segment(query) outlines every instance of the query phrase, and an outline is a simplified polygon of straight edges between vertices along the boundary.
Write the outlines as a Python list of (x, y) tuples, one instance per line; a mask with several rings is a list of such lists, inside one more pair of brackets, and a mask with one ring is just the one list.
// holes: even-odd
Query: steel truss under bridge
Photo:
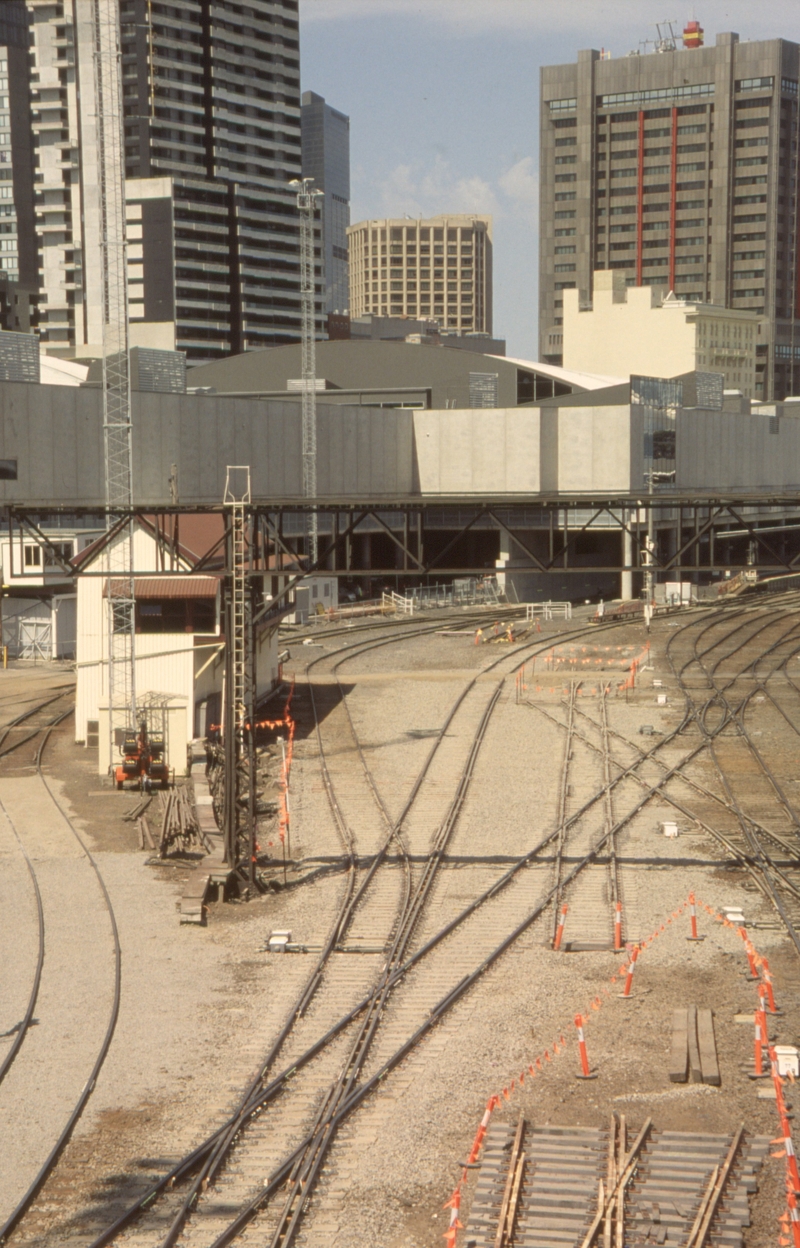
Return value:
[[(755, 564), (761, 573), (800, 573), (800, 492), (780, 494), (683, 495), (676, 493), (647, 496), (496, 497), (488, 499), (442, 497), (434, 499), (328, 500), (318, 506), (298, 498), (266, 503), (256, 499), (242, 505), (242, 519), (252, 534), (247, 573), (297, 572), (295, 580), (315, 570), (346, 579), (401, 576), (420, 580), (445, 576), (482, 575), (496, 570), (494, 559), (473, 558), (470, 535), (496, 533), (515, 567), (539, 573), (583, 574), (587, 571), (645, 573), (648, 529), (655, 535), (652, 569), (658, 580), (694, 573), (734, 572)], [(67, 511), (78, 519), (80, 508), (35, 509), (16, 504), (5, 508), (5, 521), (15, 542), (38, 537), (46, 549), (47, 516)], [(115, 521), (107, 536), (120, 532), (129, 520), (141, 515), (153, 522), (157, 534), (170, 528), (156, 519), (177, 514), (231, 513), (225, 505), (108, 508)], [(233, 562), (221, 537), (215, 548), (198, 559), (186, 561), (187, 572), (213, 569), (232, 576)], [(587, 563), (581, 552), (588, 538), (618, 537), (619, 546), (598, 562)], [(319, 556), (313, 563), (301, 554), (310, 514), (317, 516)], [(373, 545), (376, 557), (365, 565), (362, 538), (382, 538)], [(133, 570), (134, 575), (153, 575), (152, 569)], [(288, 593), (295, 581), (290, 578), (280, 592)], [(165, 538), (165, 555), (172, 556), (169, 541)], [(96, 516), (97, 507), (83, 509)]]

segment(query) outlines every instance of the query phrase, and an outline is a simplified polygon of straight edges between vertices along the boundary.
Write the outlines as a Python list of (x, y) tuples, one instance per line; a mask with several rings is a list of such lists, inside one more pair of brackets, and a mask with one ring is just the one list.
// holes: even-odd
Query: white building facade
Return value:
[(693, 371), (722, 373), (725, 388), (739, 390), (748, 398), (756, 398), (756, 362), (761, 318), (755, 312), (687, 301), (649, 286), (626, 288), (624, 273), (614, 270), (595, 271), (592, 304), (582, 303), (577, 289), (563, 291), (563, 367), (587, 372), (602, 371), (620, 376), (641, 375), (666, 378)]
[[(188, 561), (179, 556), (171, 570), (164, 571), (163, 550), (149, 526), (138, 524), (133, 537), (136, 597), (135, 676), (137, 707), (165, 732), (167, 761), (179, 774), (185, 770), (188, 748), (195, 737), (205, 735), (212, 723), (219, 722), (223, 681), (225, 640), (221, 627), (220, 576), (190, 574)], [(108, 756), (108, 615), (106, 603), (105, 554), (102, 542), (80, 564), (77, 591), (77, 676), (75, 741), (99, 745), (98, 774), (106, 774), (112, 760)], [(277, 685), (279, 674), (276, 620), (266, 625), (257, 635), (257, 698), (262, 698)]]

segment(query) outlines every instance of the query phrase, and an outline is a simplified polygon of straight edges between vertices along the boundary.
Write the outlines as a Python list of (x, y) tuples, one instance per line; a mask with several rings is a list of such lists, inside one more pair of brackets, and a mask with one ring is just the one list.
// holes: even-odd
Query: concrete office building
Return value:
[(89, 84), (93, 82), (92, 0), (73, 0), (65, 5), (41, 0), (29, 0), (30, 34), (30, 90), (33, 142), (36, 155), (35, 190), (35, 226), (38, 251), (38, 283), (41, 294), (40, 338), (50, 354), (79, 356), (89, 344), (102, 343), (102, 310), (100, 292), (100, 181), (97, 160), (97, 121), (92, 89), (79, 91), (79, 75), (81, 66)]
[(302, 174), (314, 179), (316, 188), (325, 192), (321, 205), (324, 306), (327, 313), (345, 313), (349, 308), (349, 275), (347, 230), (350, 223), (350, 180), (349, 117), (333, 108), (320, 96), (311, 91), (302, 94), (301, 115), (302, 139)]
[(563, 361), (565, 369), (597, 372), (601, 367), (618, 376), (643, 375), (669, 378), (697, 370), (722, 373), (725, 389), (737, 389), (749, 398), (755, 398), (757, 348), (760, 318), (756, 313), (685, 301), (659, 287), (627, 288), (624, 272), (601, 270), (594, 273), (592, 304), (581, 302), (578, 289), (564, 290)]
[(28, 331), (35, 308), (35, 291), (38, 283), (33, 205), (33, 157), (30, 107), (28, 89), (28, 19), (24, 0), (9, 0), (0, 7), (0, 280), (0, 323), (4, 329)]
[[(150, 201), (141, 218), (141, 238), (131, 238), (131, 297), (134, 322), (162, 326), (132, 338), (144, 345), (174, 345), (193, 359), (213, 359), (234, 352), (298, 339), (300, 330), (298, 226), (294, 192), (286, 184), (300, 173), (300, 108), (297, 0), (251, 0), (246, 14), (193, 1), (177, 7), (151, 5), (147, 0), (120, 0), (126, 172), (130, 202)], [(100, 353), (99, 187), (93, 81), (92, 0), (31, 0), (33, 127), (39, 158), (37, 177), (37, 223), (43, 303), (40, 331), (50, 351), (75, 358)], [(163, 275), (155, 296), (143, 290), (147, 248), (158, 250), (157, 265), (169, 264), (173, 276), (173, 305), (170, 309)], [(160, 180), (164, 194), (136, 193), (135, 182)], [(163, 326), (174, 321), (173, 342)]]
[(736, 33), (719, 33), (714, 46), (702, 47), (696, 46), (610, 59), (595, 50), (580, 51), (575, 64), (545, 67), (541, 73), (540, 164), (540, 355), (555, 362), (561, 358), (564, 290), (576, 289), (583, 300), (591, 300), (593, 271), (617, 269), (631, 286), (659, 285), (690, 301), (757, 313), (764, 322), (757, 355), (756, 396), (781, 398), (800, 389), (800, 333), (798, 299), (798, 86), (800, 47), (785, 40), (740, 43)]
[(383, 316), (433, 317), (444, 329), (492, 334), (492, 217), (454, 214), (424, 220), (390, 219), (363, 221), (348, 229), (350, 260), (350, 305), (353, 318), (370, 313)]

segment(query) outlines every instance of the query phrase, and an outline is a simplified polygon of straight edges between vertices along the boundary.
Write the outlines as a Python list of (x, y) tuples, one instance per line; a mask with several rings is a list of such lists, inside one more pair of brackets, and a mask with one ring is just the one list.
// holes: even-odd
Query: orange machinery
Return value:
[(149, 789), (153, 783), (159, 782), (165, 790), (169, 784), (169, 768), (164, 756), (164, 740), (163, 733), (149, 732), (146, 720), (142, 719), (138, 732), (134, 729), (126, 730), (121, 747), (122, 761), (115, 769), (116, 788), (121, 790), (125, 781), (135, 781), (141, 789)]

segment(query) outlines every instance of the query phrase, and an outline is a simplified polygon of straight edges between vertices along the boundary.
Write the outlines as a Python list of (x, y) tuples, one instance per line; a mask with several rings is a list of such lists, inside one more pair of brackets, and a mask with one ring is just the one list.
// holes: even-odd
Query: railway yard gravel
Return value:
[[(446, 811), (482, 709), (508, 666), (480, 673), (511, 650), (503, 641), (475, 646), (471, 628), (462, 635), (411, 636), (363, 654), (339, 652), (343, 637), (321, 635), (322, 647), (292, 644), (298, 734), (292, 774), (292, 862), (284, 888), (278, 836), (268, 835), (273, 890), (247, 903), (210, 904), (206, 926), (179, 925), (177, 904), (192, 864), (150, 865), (132, 824), (121, 820), (137, 797), (110, 791), (96, 774), (96, 755), (72, 742), (70, 720), (54, 731), (44, 764), (55, 791), (94, 855), (110, 894), (122, 946), (122, 998), (114, 1039), (90, 1101), (60, 1161), (8, 1244), (82, 1248), (162, 1172), (225, 1121), (285, 1020), (335, 919), (345, 886), (344, 849), (326, 795), (304, 668), (311, 659), (325, 756), (358, 856), (375, 854), (388, 830), (368, 790), (328, 657), (346, 658), (337, 671), (363, 755), (392, 819), (396, 819), (444, 721), (469, 680), (478, 677), (433, 760), (418, 802), (400, 831), (415, 870)], [(606, 989), (625, 956), (607, 950), (552, 952), (552, 907), (491, 967), (338, 1131), (296, 1240), (306, 1248), (424, 1248), (440, 1243), (450, 1215), (445, 1209), (486, 1103), (564, 1034), (568, 1047), (495, 1112), (514, 1123), (522, 1110), (532, 1122), (605, 1126), (615, 1110), (637, 1127), (649, 1113), (664, 1130), (778, 1132), (774, 1103), (761, 1099), (742, 1068), (752, 1055), (752, 1029), (733, 1020), (754, 1007), (740, 939), (701, 911), (704, 942), (689, 944), (685, 912), (643, 949), (629, 1002)], [(603, 785), (601, 689), (605, 688), (613, 774), (667, 739), (639, 771), (650, 786), (700, 742), (697, 724), (669, 739), (682, 722), (684, 699), (664, 652), (676, 622), (671, 618), (654, 621), (649, 659), (628, 695), (616, 689), (648, 638), (635, 622), (558, 651), (567, 623), (548, 624), (533, 639), (544, 650), (518, 689), (507, 674), (440, 872), (412, 940), (419, 947), (553, 828), (563, 785), (568, 816)], [(800, 1039), (797, 954), (772, 907), (722, 845), (658, 794), (617, 833), (615, 843), (626, 940), (644, 940), (683, 905), (691, 888), (714, 909), (740, 903), (759, 951), (769, 957), (782, 1012), (775, 1029), (782, 1044)], [(0, 794), (48, 888), (62, 891), (62, 925), (49, 931), (47, 973), (75, 966), (71, 1014), (50, 1030), (44, 996), (28, 1062), (14, 1077), (31, 1080), (31, 1104), (52, 1044), (76, 1046), (75, 1077), (91, 1059), (113, 982), (110, 939), (83, 854), (51, 835), (30, 754), (21, 750), (0, 774)], [(525, 916), (553, 883), (555, 846), (551, 845), (405, 976), (394, 992), (363, 1070), (369, 1078), (449, 990)], [(274, 1067), (281, 1070), (358, 998), (379, 973), (403, 885), (403, 858), (394, 844), (308, 1012)], [(22, 1015), (37, 947), (31, 886), (17, 843), (0, 810), (0, 1034), (9, 1032)], [(722, 1088), (668, 1083), (672, 1009), (693, 1002), (714, 1009)], [(609, 867), (602, 858), (576, 880), (564, 933), (573, 941), (610, 941)], [(254, 1145), (263, 1176), (301, 1134), (321, 1095), (310, 1076), (297, 1108), (269, 1110), (258, 1122)], [(787, 793), (796, 794), (796, 735), (770, 702), (753, 701), (747, 723)], [(774, 1244), (782, 1197), (782, 1163), (772, 1160), (762, 1172), (745, 1241), (748, 1248)], [(69, 672), (18, 668), (0, 674), (0, 721), (7, 722), (9, 705), (69, 679)], [(667, 791), (704, 822), (729, 829), (731, 816), (712, 796), (676, 779)], [(565, 836), (565, 870), (604, 832), (601, 802)], [(27, 1099), (10, 1077), (0, 1088), (0, 1155), (28, 1164), (3, 1111), (3, 1091)], [(597, 1081), (580, 1083), (572, 1019), (588, 1012), (587, 1039)], [(706, 751), (686, 766), (690, 780), (725, 799), (719, 774)], [(272, 929), (286, 929), (312, 952), (280, 955), (262, 952)], [(614, 817), (624, 816), (643, 791), (627, 780), (612, 795)], [(249, 1174), (235, 1152), (219, 1200), (224, 1203)], [(8, 1214), (16, 1180), (7, 1165), (0, 1181), (0, 1221)], [(781, 704), (800, 729), (800, 696), (787, 688)], [(52, 1135), (64, 1110), (54, 1095), (41, 1134)], [(114, 1241), (142, 1247), (159, 1241), (133, 1228)], [(262, 1243), (269, 1220), (258, 1219), (241, 1243)], [(672, 818), (680, 825), (678, 839), (664, 838), (659, 824)], [(574, 704), (571, 758), (565, 759), (571, 696)], [(208, 1242), (189, 1225), (181, 1244)], [(777, 824), (773, 810), (752, 815)]]

